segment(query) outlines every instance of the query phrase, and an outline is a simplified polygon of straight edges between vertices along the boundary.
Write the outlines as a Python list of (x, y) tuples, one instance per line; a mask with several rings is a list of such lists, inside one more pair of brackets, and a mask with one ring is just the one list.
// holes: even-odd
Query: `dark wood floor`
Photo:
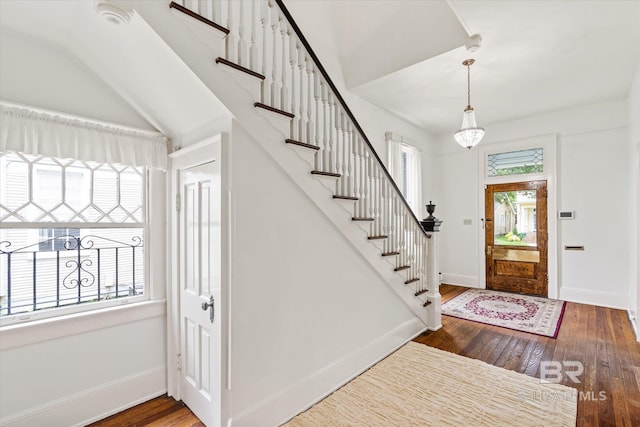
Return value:
[[(568, 303), (557, 339), (544, 337), (449, 317), (443, 315), (443, 328), (438, 331), (424, 333), (414, 341), (539, 378), (540, 361), (581, 361), (584, 365), (585, 370), (577, 385), (565, 377), (563, 384), (576, 388), (581, 392), (583, 398), (578, 401), (577, 426), (640, 426), (640, 346), (636, 341), (625, 311), (572, 303)], [(203, 425), (186, 406), (167, 396), (163, 396), (91, 425), (94, 426), (158, 426), (193, 427)], [(444, 302), (463, 292), (466, 288), (442, 284), (440, 291)]]
[[(584, 374), (578, 378), (581, 382), (576, 385), (567, 377), (561, 383), (579, 390), (584, 398), (578, 400), (577, 426), (640, 426), (640, 346), (635, 340), (634, 334), (625, 311), (568, 302), (557, 339), (544, 337), (444, 316), (442, 329), (435, 332), (428, 332), (416, 338), (415, 341), (468, 357), (485, 361), (491, 364), (538, 378), (540, 361), (581, 361), (584, 366)], [(441, 291), (443, 302), (463, 292), (466, 288), (442, 284)]]
[(89, 425), (91, 427), (138, 427), (142, 426), (161, 427), (205, 427), (203, 423), (190, 411), (188, 407), (172, 398), (164, 395), (97, 422)]

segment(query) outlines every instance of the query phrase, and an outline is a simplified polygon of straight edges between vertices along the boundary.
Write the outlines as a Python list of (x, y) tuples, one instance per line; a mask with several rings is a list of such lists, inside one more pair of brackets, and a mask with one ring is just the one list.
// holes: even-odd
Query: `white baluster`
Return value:
[(329, 104), (330, 97), (328, 88), (326, 82), (322, 81), (322, 99), (325, 105), (323, 113), (324, 131), (322, 134), (322, 141), (324, 145), (324, 150), (322, 150), (324, 167), (325, 172), (333, 172), (331, 160), (331, 147), (329, 139), (331, 136), (331, 104)]
[(354, 193), (357, 198), (358, 196), (358, 201), (356, 204), (356, 210), (354, 216), (361, 217), (361, 204), (363, 198), (361, 193), (360, 176), (360, 159), (361, 151), (360, 140), (358, 136), (354, 136), (354, 172), (353, 170), (354, 178)]
[(250, 44), (249, 53), (249, 69), (256, 71), (258, 68), (258, 49), (256, 41), (257, 35), (257, 23), (259, 20), (257, 16), (257, 5), (256, 0), (251, 0), (251, 18), (250, 16), (251, 24)]
[(315, 133), (314, 144), (320, 148), (320, 141), (321, 123), (320, 121), (321, 117), (320, 113), (320, 109), (321, 85), (320, 86), (321, 79), (321, 75), (319, 71), (313, 73), (314, 79), (314, 90), (315, 112), (315, 124), (314, 122)]
[(279, 16), (280, 23), (281, 45), (281, 68), (281, 77), (280, 100), (280, 108), (285, 111), (289, 111), (288, 87), (287, 68), (287, 60), (286, 56), (287, 52), (287, 43), (288, 27), (284, 18), (281, 13)]
[(212, 21), (224, 25), (223, 22), (224, 22), (222, 8), (222, 1), (218, 0), (209, 0), (212, 4)]
[(296, 35), (290, 32), (289, 43), (289, 59), (291, 70), (291, 111), (294, 115), (294, 117), (291, 121), (291, 138), (295, 140), (299, 140), (298, 132), (298, 126), (299, 116), (296, 110), (296, 72), (297, 50)]
[(229, 31), (226, 39), (227, 49), (227, 58), (229, 61), (237, 63), (238, 61), (238, 41), (236, 35), (236, 31), (234, 11), (233, 3), (229, 2), (227, 5), (227, 18), (225, 26)]
[(323, 171), (331, 172), (331, 166), (329, 160), (330, 151), (328, 146), (329, 122), (330, 113), (329, 106), (328, 94), (327, 85), (323, 80), (321, 83), (322, 91), (323, 113), (323, 121), (322, 119), (323, 127), (323, 147), (322, 151), (323, 165)]
[(341, 171), (342, 176), (341, 179), (341, 190), (343, 195), (348, 195), (347, 188), (348, 172), (347, 167), (348, 145), (346, 136), (345, 123), (345, 118), (344, 111), (340, 107), (339, 126), (339, 140), (342, 146), (340, 151), (342, 156), (341, 161), (342, 166)]
[(262, 0), (261, 7), (260, 21), (262, 28), (262, 60), (261, 73), (265, 78), (262, 84), (262, 98), (261, 102), (265, 104), (269, 103), (271, 85), (270, 85), (268, 69), (268, 56), (267, 52), (268, 40), (268, 28), (269, 6), (268, 0)]
[(279, 82), (277, 76), (277, 35), (279, 12), (279, 8), (272, 6), (270, 2), (271, 10), (271, 15), (270, 19), (272, 32), (271, 36), (272, 38), (272, 47), (271, 78), (271, 92), (270, 105), (276, 108), (280, 108), (279, 101)]
[(329, 107), (328, 111), (329, 117), (328, 123), (329, 141), (328, 156), (329, 172), (338, 173), (336, 166), (337, 162), (335, 158), (335, 143), (334, 139), (335, 133), (334, 131), (335, 127), (335, 116), (334, 112), (335, 108), (335, 101), (332, 93), (328, 92)]
[(244, 11), (245, 7), (245, 1), (240, 1), (239, 4), (238, 30), (238, 64), (245, 67), (248, 65), (248, 61), (245, 59), (247, 54), (247, 43), (245, 37), (245, 15)]
[(385, 240), (385, 253), (391, 251), (391, 241), (393, 233), (391, 221), (392, 221), (392, 210), (391, 201), (392, 201), (389, 182), (385, 178), (385, 185), (384, 183), (385, 193), (385, 219), (384, 223), (385, 227), (384, 235), (390, 236)]
[(347, 184), (347, 190), (350, 195), (354, 195), (354, 165), (353, 165), (355, 153), (355, 146), (354, 142), (355, 134), (353, 126), (349, 120), (347, 128), (347, 135), (349, 143), (348, 152), (348, 164), (347, 169), (349, 177)]
[(204, 0), (199, 2), (200, 3), (199, 8), (199, 14), (209, 20), (211, 21), (215, 20), (213, 18), (212, 6), (213, 4), (212, 0)]
[(365, 140), (361, 140), (361, 161), (360, 159), (361, 167), (361, 191), (362, 195), (361, 212), (361, 217), (369, 217), (367, 210), (367, 204), (369, 199), (368, 188), (368, 180), (366, 163), (367, 161), (367, 147), (364, 141)]
[(300, 95), (299, 100), (299, 114), (300, 118), (298, 124), (299, 124), (298, 133), (299, 137), (302, 142), (307, 142), (305, 139), (305, 133), (306, 127), (305, 120), (306, 116), (305, 111), (305, 92), (304, 83), (306, 79), (304, 73), (305, 75), (305, 58), (304, 47), (298, 44), (298, 57), (299, 79), (299, 91)]
[(313, 63), (310, 57), (306, 57), (306, 61), (307, 81), (307, 108), (306, 112), (307, 116), (306, 119), (307, 119), (306, 142), (310, 144), (314, 144), (315, 139), (313, 117), (313, 98), (314, 82), (313, 78), (314, 74)]
[(382, 195), (382, 186), (381, 171), (377, 161), (375, 165), (376, 173), (376, 190), (377, 203), (376, 207), (378, 228), (377, 231), (378, 236), (383, 234), (383, 214), (382, 210), (383, 206)]

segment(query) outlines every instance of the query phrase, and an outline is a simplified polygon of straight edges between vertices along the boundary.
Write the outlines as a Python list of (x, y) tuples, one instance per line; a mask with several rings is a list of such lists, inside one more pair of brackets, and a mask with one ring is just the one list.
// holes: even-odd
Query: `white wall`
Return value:
[[(512, 121), (485, 125), (488, 133), (481, 144), (504, 143), (507, 148), (509, 143), (537, 136), (556, 134), (558, 139), (557, 207), (564, 210), (577, 210), (576, 220), (558, 222), (558, 242), (549, 242), (562, 248), (566, 245), (585, 245), (585, 251), (580, 253), (559, 251), (559, 296), (573, 301), (626, 308), (629, 289), (628, 249), (630, 240), (627, 227), (619, 228), (614, 224), (628, 224), (630, 206), (628, 201), (627, 104), (625, 99), (554, 112)], [(479, 251), (484, 238), (481, 220), (484, 216), (479, 207), (479, 149), (468, 151), (458, 147), (451, 135), (443, 135), (438, 140), (437, 169), (440, 185), (438, 194), (440, 218), (444, 220), (441, 244), (441, 267), (445, 282), (484, 287), (485, 277), (480, 277), (482, 257)], [(549, 221), (557, 221), (557, 212), (549, 212)], [(472, 220), (473, 226), (463, 225), (464, 218)]]
[[(25, 337), (34, 334), (23, 330), (21, 336), (3, 331), (2, 349), (0, 353), (0, 423), (4, 426), (23, 426), (46, 425), (51, 427), (81, 425), (108, 415), (166, 392), (165, 325), (164, 307), (153, 309), (148, 316), (139, 320), (130, 320), (131, 312), (117, 311), (112, 318), (90, 330), (74, 333), (78, 326), (69, 323), (59, 326), (70, 332), (50, 340), (45, 336), (35, 342), (25, 341)], [(113, 317), (119, 317), (130, 321), (115, 321)], [(90, 322), (86, 319), (77, 318), (75, 322)], [(11, 347), (10, 342), (18, 344)]]
[(58, 46), (17, 33), (3, 27), (0, 30), (0, 99), (41, 108), (144, 129), (155, 130), (146, 120), (87, 68), (66, 51)]
[[(165, 293), (164, 270), (150, 272), (147, 282), (156, 284), (146, 289), (159, 302), (146, 302), (139, 306), (121, 307), (101, 310), (99, 315), (78, 314), (60, 318), (3, 328), (0, 333), (0, 425), (32, 425), (63, 426), (82, 425), (166, 392), (166, 312), (163, 300)], [(16, 33), (3, 27), (0, 36), (0, 99), (11, 102), (143, 129), (154, 129), (143, 117), (72, 55), (60, 47)], [(151, 198), (152, 222), (161, 228), (152, 230), (155, 244), (147, 250), (164, 265), (164, 183)]]
[[(331, 222), (243, 128), (234, 122), (231, 146), (232, 153), (233, 231), (233, 273), (230, 287), (231, 303), (231, 413), (240, 425), (249, 425), (266, 405), (291, 407), (291, 416), (295, 415), (296, 402), (309, 403), (334, 389), (341, 381), (326, 380), (344, 369), (343, 381), (372, 362), (371, 358), (382, 357), (389, 342), (403, 336), (403, 326), (417, 321), (415, 316)], [(260, 425), (267, 425), (285, 420), (261, 420)]]
[(636, 317), (635, 321), (636, 333), (640, 342), (640, 319), (638, 319), (638, 311), (640, 307), (640, 60), (636, 66), (634, 80), (628, 97), (629, 119), (629, 150), (628, 154), (629, 162), (629, 201), (630, 205), (629, 216), (629, 228), (628, 232), (630, 237), (629, 262), (630, 268), (629, 272), (630, 278), (629, 308)]

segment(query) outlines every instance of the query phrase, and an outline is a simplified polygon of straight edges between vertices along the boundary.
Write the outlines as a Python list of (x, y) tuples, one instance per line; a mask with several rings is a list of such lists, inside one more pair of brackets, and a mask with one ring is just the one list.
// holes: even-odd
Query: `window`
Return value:
[(46, 317), (63, 314), (62, 308), (88, 303), (98, 303), (86, 308), (101, 307), (115, 299), (127, 297), (145, 299), (145, 276), (144, 233), (146, 225), (146, 169), (142, 167), (55, 158), (11, 152), (0, 152), (0, 324), (12, 323), (18, 316), (36, 312)]
[(394, 138), (393, 134), (387, 133), (388, 153), (388, 161), (389, 171), (399, 189), (413, 211), (418, 216), (422, 209), (422, 202), (421, 204), (422, 192), (421, 155), (419, 150), (415, 147), (402, 141), (402, 138)]
[(530, 149), (492, 154), (489, 154), (487, 160), (487, 174), (490, 177), (536, 173), (543, 172), (543, 148), (532, 148)]
[(39, 231), (38, 251), (42, 252), (47, 251), (62, 251), (74, 246), (78, 238), (80, 238), (80, 228), (41, 228)]

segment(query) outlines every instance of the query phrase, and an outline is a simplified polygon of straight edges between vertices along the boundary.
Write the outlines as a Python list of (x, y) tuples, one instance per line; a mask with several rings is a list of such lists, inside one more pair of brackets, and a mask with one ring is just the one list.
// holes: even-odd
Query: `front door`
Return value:
[(202, 165), (182, 170), (180, 176), (180, 294), (181, 340), (180, 375), (182, 400), (207, 427), (216, 427), (220, 425), (221, 339), (221, 330), (219, 321), (221, 294), (221, 210), (220, 167), (219, 162), (214, 161)]
[(546, 180), (516, 183), (487, 185), (485, 192), (485, 236), (486, 284), (488, 289), (544, 296), (548, 295), (547, 255), (548, 251), (547, 212), (547, 199)]

